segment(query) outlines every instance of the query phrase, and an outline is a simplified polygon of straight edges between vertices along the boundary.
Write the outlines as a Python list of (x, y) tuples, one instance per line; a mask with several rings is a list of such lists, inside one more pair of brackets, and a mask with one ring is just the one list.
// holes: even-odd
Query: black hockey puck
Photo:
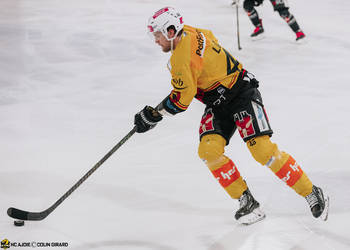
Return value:
[(15, 220), (14, 223), (15, 226), (24, 226), (24, 221), (22, 220)]

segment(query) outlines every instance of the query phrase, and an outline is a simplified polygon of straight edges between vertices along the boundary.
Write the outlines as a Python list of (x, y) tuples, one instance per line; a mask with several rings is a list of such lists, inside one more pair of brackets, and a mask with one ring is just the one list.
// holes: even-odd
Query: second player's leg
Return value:
[(256, 37), (264, 32), (261, 19), (259, 17), (258, 13), (254, 7), (255, 5), (254, 6), (255, 1), (253, 0), (245, 0), (243, 3), (243, 7), (253, 25), (255, 26), (255, 30), (254, 31), (251, 35), (251, 37)]
[(295, 18), (289, 11), (289, 7), (287, 5), (284, 0), (270, 0), (273, 6), (274, 10), (278, 12), (282, 19), (286, 21), (286, 22), (289, 26), (295, 33), (297, 37), (296, 36), (296, 41), (305, 37), (305, 35), (300, 28), (300, 27)]

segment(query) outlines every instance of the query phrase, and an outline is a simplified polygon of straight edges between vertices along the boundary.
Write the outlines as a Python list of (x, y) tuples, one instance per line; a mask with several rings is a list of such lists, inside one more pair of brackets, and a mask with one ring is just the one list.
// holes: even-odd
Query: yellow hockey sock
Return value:
[(226, 140), (221, 136), (217, 134), (210, 134), (202, 137), (199, 147), (198, 152), (201, 159), (205, 161), (206, 164), (216, 179), (218, 180), (221, 185), (232, 198), (238, 199), (247, 188), (247, 186), (240, 174), (234, 163), (229, 158), (224, 155), (224, 148), (226, 145)]
[(278, 177), (299, 194), (304, 197), (312, 192), (312, 184), (307, 176), (296, 162), (293, 157), (288, 154), (284, 152), (279, 151), (277, 145), (271, 142), (269, 136), (261, 136), (250, 140), (246, 143), (253, 157), (260, 163), (270, 168)]

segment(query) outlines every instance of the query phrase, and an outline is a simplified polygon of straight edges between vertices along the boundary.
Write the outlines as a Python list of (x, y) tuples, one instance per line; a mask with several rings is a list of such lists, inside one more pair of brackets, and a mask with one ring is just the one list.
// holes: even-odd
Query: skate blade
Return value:
[(262, 220), (266, 217), (265, 213), (258, 207), (259, 208), (254, 209), (251, 213), (241, 217), (238, 219), (238, 223), (244, 225), (250, 225)]
[(257, 36), (253, 37), (251, 37), (252, 42), (253, 41), (257, 41), (262, 40), (265, 38), (265, 34), (263, 33)]
[(325, 207), (321, 215), (320, 214), (320, 218), (324, 221), (326, 221), (328, 218), (329, 202), (329, 196), (326, 196), (325, 201)]
[(307, 44), (308, 43), (306, 38), (305, 37), (301, 39), (295, 41), (296, 44), (300, 45)]

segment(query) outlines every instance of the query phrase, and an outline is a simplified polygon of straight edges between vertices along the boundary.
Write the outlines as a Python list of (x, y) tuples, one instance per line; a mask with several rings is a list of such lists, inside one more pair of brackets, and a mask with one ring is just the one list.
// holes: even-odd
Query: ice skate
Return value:
[(315, 218), (320, 218), (325, 221), (326, 221), (328, 217), (329, 201), (329, 197), (323, 193), (322, 189), (314, 185), (310, 194), (305, 197), (310, 207), (312, 213)]
[(265, 218), (266, 216), (264, 212), (260, 209), (260, 205), (259, 204), (254, 198), (250, 192), (248, 188), (247, 190), (243, 192), (242, 196), (239, 198), (240, 206), (235, 215), (235, 219), (241, 224), (245, 225), (249, 225), (257, 222)]
[(305, 35), (300, 29), (297, 33), (296, 31), (296, 41), (298, 44), (302, 44), (306, 43), (306, 40), (308, 40), (304, 38), (306, 37)]
[(264, 30), (263, 28), (261, 18), (260, 20), (260, 24), (257, 26), (256, 27), (252, 34), (250, 35), (253, 41), (254, 40), (259, 40), (264, 38)]
[(305, 34), (300, 30), (297, 32), (296, 33), (296, 41), (300, 40), (301, 39), (305, 38)]

